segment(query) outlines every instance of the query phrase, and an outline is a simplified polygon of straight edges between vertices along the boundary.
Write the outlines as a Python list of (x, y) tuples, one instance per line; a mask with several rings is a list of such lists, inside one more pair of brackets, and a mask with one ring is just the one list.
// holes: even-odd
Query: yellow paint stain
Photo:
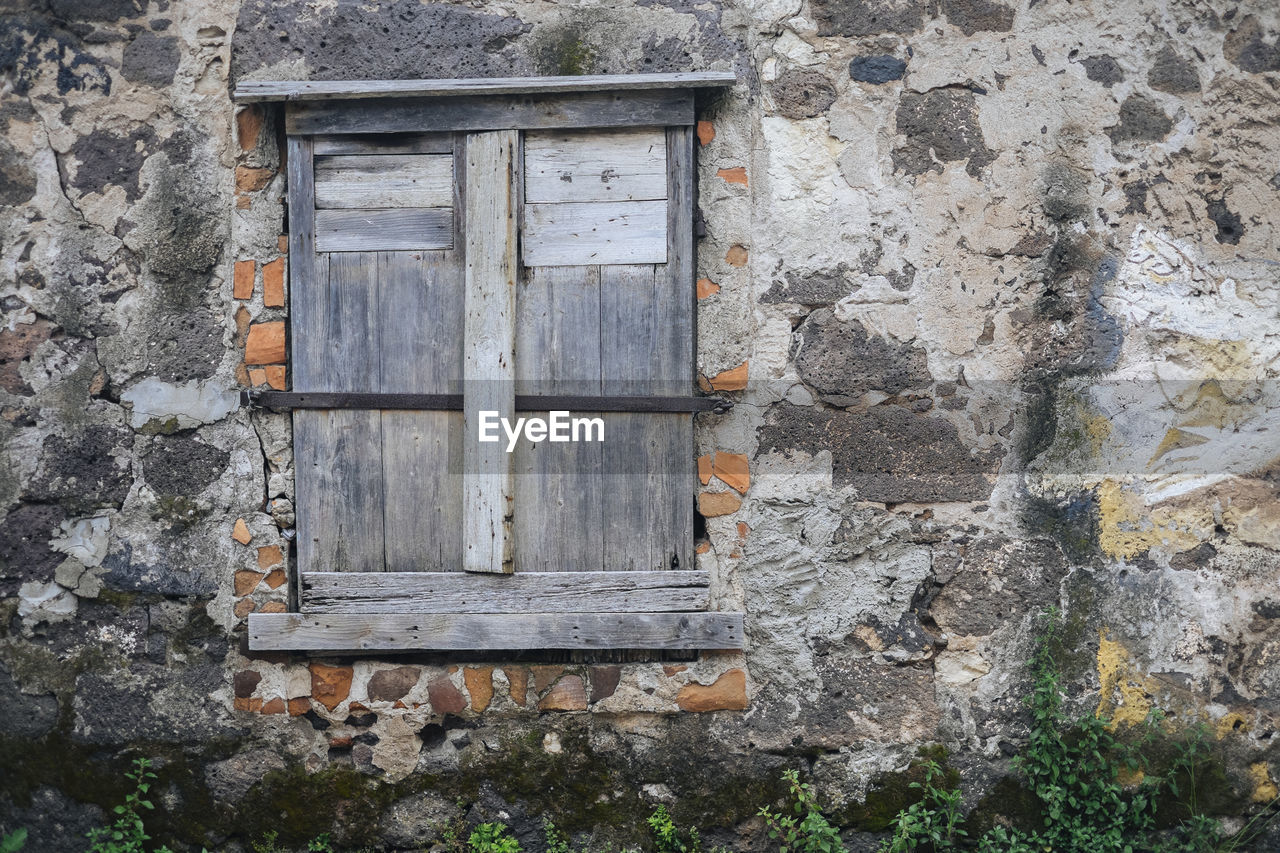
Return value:
[(1257, 762), (1249, 766), (1249, 774), (1254, 783), (1254, 788), (1251, 798), (1254, 803), (1268, 803), (1280, 796), (1280, 791), (1270, 774), (1266, 762)]
[(1188, 550), (1202, 542), (1201, 532), (1208, 536), (1214, 527), (1210, 508), (1197, 506), (1178, 507), (1172, 506), (1150, 508), (1145, 506), (1139, 496), (1128, 491), (1118, 482), (1106, 478), (1097, 487), (1099, 522), (1099, 545), (1109, 556), (1129, 559), (1161, 545), (1176, 551)]
[(1207, 443), (1209, 439), (1174, 427), (1169, 429), (1147, 464), (1148, 468), (1168, 452), (1175, 450), (1188, 448)]
[(1241, 732), (1249, 730), (1249, 725), (1247, 719), (1242, 715), (1236, 712), (1232, 712), (1227, 714), (1216, 723), (1214, 730), (1215, 737), (1219, 740), (1236, 731), (1238, 726)]
[(1108, 727), (1114, 730), (1122, 724), (1131, 726), (1139, 724), (1146, 720), (1153, 706), (1149, 693), (1151, 686), (1150, 679), (1135, 675), (1132, 671), (1129, 652), (1122, 644), (1109, 638), (1107, 628), (1101, 628), (1099, 634), (1099, 646), (1097, 656), (1097, 663), (1100, 685), (1100, 700), (1094, 716), (1109, 717)]
[(1085, 433), (1089, 440), (1094, 456), (1099, 455), (1105, 442), (1111, 433), (1112, 425), (1109, 419), (1103, 415), (1090, 413), (1081, 409), (1081, 418)]

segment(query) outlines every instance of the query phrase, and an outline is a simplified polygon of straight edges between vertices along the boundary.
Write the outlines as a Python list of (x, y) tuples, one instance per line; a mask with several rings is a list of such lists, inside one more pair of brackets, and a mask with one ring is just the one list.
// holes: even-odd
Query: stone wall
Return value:
[[(39, 850), (72, 850), (121, 796), (120, 772), (136, 754), (161, 763), (153, 834), (176, 848), (242, 849), (270, 828), (292, 845), (329, 830), (340, 842), (418, 850), (452, 819), (506, 819), (535, 847), (541, 815), (598, 839), (630, 844), (656, 802), (735, 849), (766, 849), (755, 808), (779, 797), (781, 769), (804, 768), (857, 843), (869, 844), (919, 747), (942, 743), (969, 786), (969, 804), (1000, 814), (999, 787), (1025, 734), (1026, 660), (1040, 609), (1062, 608), (1075, 652), (1068, 660), (1070, 706), (1133, 725), (1159, 706), (1179, 725), (1208, 721), (1223, 772), (1219, 809), (1234, 815), (1275, 795), (1280, 639), (1278, 459), (1280, 116), (1280, 17), (1268, 3), (1028, 0), (808, 0), (465, 3), (232, 0), (0, 0), (0, 311), (0, 827), (31, 826)], [(293, 508), (288, 418), (237, 407), (240, 387), (286, 387), (287, 250), (279, 112), (231, 103), (237, 80), (736, 70), (739, 85), (700, 104), (699, 373), (738, 403), (728, 416), (699, 416), (701, 566), (714, 573), (714, 606), (747, 612), (747, 652), (639, 662), (427, 656), (358, 659), (249, 654), (243, 632), (247, 613), (286, 610)]]

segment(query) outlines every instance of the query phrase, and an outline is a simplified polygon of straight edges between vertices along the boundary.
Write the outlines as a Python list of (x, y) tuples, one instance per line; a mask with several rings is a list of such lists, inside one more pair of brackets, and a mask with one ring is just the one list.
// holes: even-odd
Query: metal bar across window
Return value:
[[(463, 410), (463, 394), (417, 394), (332, 392), (241, 391), (241, 405), (282, 410), (305, 409), (454, 410)], [(540, 411), (561, 410), (587, 412), (713, 412), (724, 415), (733, 405), (732, 401), (716, 397), (681, 396), (577, 396), (555, 395), (515, 395), (515, 408), (519, 411)]]

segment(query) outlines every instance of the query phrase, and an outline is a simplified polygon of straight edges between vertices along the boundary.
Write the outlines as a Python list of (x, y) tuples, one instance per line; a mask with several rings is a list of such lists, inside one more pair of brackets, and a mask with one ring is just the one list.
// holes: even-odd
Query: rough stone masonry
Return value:
[[(416, 0), (0, 0), (0, 827), (28, 826), (40, 850), (76, 850), (121, 796), (121, 771), (139, 754), (160, 765), (152, 834), (177, 849), (243, 850), (270, 828), (292, 846), (327, 831), (341, 844), (420, 850), (452, 820), (505, 819), (535, 848), (542, 815), (601, 842), (630, 843), (657, 802), (735, 850), (765, 849), (757, 807), (778, 799), (783, 768), (803, 768), (856, 845), (884, 826), (887, 798), (922, 745), (943, 744), (967, 783), (967, 805), (1003, 814), (1002, 782), (1025, 735), (1026, 660), (1039, 610), (1060, 607), (1073, 633), (1069, 704), (1131, 726), (1160, 706), (1180, 724), (1207, 722), (1224, 772), (1215, 809), (1232, 816), (1276, 795), (1280, 701), (1280, 218), (1280, 10), (1272, 3), (1219, 0), (704, 0), (420, 2)], [(239, 409), (239, 388), (286, 388), (287, 250), (279, 112), (231, 103), (238, 80), (506, 76), (733, 69), (738, 85), (699, 104), (698, 366), (706, 384), (736, 398), (732, 414), (698, 416), (702, 567), (714, 574), (713, 606), (747, 613), (748, 649), (682, 661), (592, 662), (426, 656), (317, 658), (247, 653), (244, 617), (288, 608), (292, 477), (288, 416)]]

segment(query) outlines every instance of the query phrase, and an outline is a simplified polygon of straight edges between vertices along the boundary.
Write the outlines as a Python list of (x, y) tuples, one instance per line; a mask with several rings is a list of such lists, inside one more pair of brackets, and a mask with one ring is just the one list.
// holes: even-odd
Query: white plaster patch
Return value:
[(136, 429), (143, 427), (149, 420), (176, 418), (179, 429), (187, 429), (221, 420), (237, 408), (238, 400), (235, 392), (215, 382), (202, 383), (192, 380), (183, 385), (175, 385), (150, 377), (136, 384), (121, 394), (121, 400), (132, 407), (130, 425)]

